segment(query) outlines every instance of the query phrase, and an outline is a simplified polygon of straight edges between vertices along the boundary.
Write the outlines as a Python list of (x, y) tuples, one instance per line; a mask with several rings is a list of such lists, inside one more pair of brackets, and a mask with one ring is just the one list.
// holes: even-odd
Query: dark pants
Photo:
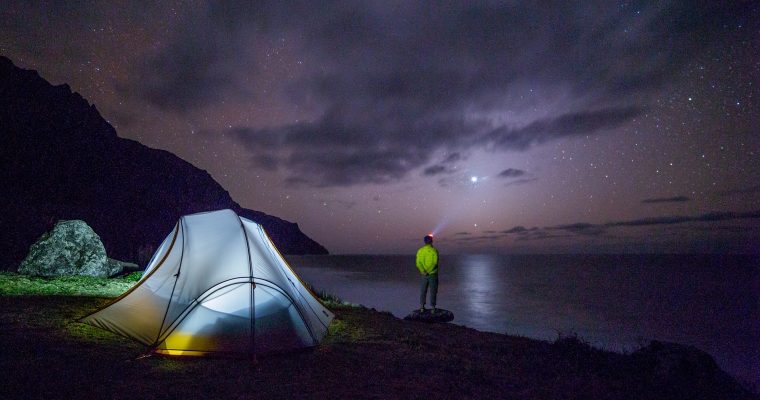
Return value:
[(428, 276), (423, 275), (421, 278), (420, 295), (420, 301), (421, 307), (425, 307), (426, 301), (428, 286), (430, 287), (430, 302), (432, 307), (435, 308), (438, 288), (438, 274), (426, 275)]

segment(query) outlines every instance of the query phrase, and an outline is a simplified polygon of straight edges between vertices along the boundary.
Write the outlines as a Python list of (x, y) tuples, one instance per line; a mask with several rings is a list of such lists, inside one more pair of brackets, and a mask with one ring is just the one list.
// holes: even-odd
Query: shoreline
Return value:
[[(666, 256), (647, 257), (567, 256), (515, 257), (486, 255), (475, 257), (448, 257), (439, 304), (455, 313), (454, 323), (486, 331), (519, 335), (554, 342), (560, 335), (575, 334), (599, 349), (630, 353), (656, 340), (695, 346), (711, 354), (721, 367), (749, 387), (760, 387), (757, 344), (759, 338), (752, 322), (756, 314), (750, 306), (757, 297), (752, 287), (757, 283), (756, 264), (752, 258), (740, 257), (718, 258)], [(331, 258), (293, 257), (291, 261), (306, 280), (341, 297), (403, 317), (413, 308), (419, 293), (410, 258), (372, 256), (368, 257)]]
[[(715, 398), (759, 399), (719, 368), (709, 355), (694, 348), (661, 343), (648, 346), (631, 354), (622, 354), (596, 349), (574, 337), (561, 338), (553, 343), (516, 336), (481, 331), (453, 324), (429, 324), (402, 320), (388, 313), (366, 308), (327, 303), (337, 316), (325, 340), (317, 347), (301, 352), (261, 356), (255, 364), (239, 359), (151, 357), (135, 360), (146, 349), (131, 340), (74, 321), (111, 300), (103, 297), (43, 296), (1, 296), (0, 302), (1, 344), (6, 353), (0, 362), (5, 371), (1, 388), (4, 398), (39, 397), (71, 398), (86, 387), (95, 397), (120, 398), (153, 395), (158, 383), (163, 382), (160, 397), (244, 397), (254, 394), (277, 398), (300, 397), (413, 398), (428, 397), (563, 398), (567, 397), (597, 399)], [(40, 381), (38, 371), (47, 371), (48, 377)]]

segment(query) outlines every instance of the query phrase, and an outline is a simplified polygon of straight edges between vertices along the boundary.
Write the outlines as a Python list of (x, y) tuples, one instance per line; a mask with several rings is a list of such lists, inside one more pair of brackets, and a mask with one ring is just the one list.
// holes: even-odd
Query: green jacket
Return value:
[(416, 266), (422, 275), (430, 275), (438, 273), (438, 252), (436, 248), (429, 244), (426, 244), (417, 251), (416, 258)]

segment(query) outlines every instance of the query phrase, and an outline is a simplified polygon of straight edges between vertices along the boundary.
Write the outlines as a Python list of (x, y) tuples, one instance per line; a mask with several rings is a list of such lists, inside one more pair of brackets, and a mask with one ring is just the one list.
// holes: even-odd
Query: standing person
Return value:
[(420, 312), (425, 312), (425, 307), (428, 287), (430, 287), (430, 301), (432, 308), (432, 312), (436, 313), (436, 303), (438, 284), (438, 251), (433, 245), (433, 238), (431, 234), (424, 237), (424, 246), (419, 249), (416, 254), (416, 266), (422, 276), (420, 291)]

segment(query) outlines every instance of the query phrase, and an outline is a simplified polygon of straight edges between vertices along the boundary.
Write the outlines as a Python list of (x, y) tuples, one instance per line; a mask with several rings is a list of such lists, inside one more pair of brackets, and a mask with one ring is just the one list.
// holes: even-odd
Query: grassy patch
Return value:
[(336, 295), (327, 292), (323, 290), (322, 290), (314, 292), (317, 294), (317, 295), (323, 302), (340, 304), (344, 303), (344, 301)]
[(315, 287), (308, 283), (304, 282), (308, 290), (309, 290), (319, 298), (324, 305), (331, 309), (336, 308), (340, 309), (346, 307), (350, 308), (363, 306), (356, 304), (345, 301), (336, 295), (323, 290), (316, 289)]
[(8, 272), (0, 272), (0, 295), (8, 296), (29, 295), (81, 296), (110, 297), (116, 297), (128, 290), (139, 280), (140, 272), (113, 279), (82, 276), (69, 276), (52, 278), (36, 277)]
[(328, 344), (340, 342), (357, 342), (365, 337), (365, 331), (360, 327), (346, 322), (346, 321), (339, 319), (334, 319), (328, 327), (328, 333), (323, 344)]

